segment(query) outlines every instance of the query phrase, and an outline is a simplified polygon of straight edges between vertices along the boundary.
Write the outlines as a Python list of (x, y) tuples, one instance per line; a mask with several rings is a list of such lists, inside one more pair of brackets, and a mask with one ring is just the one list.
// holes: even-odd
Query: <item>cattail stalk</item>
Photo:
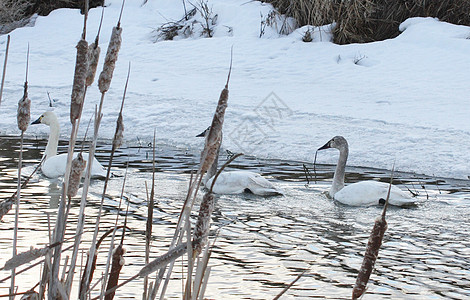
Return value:
[[(20, 149), (18, 167), (17, 195), (16, 199), (15, 216), (15, 222), (13, 238), (13, 253), (12, 257), (17, 256), (17, 243), (18, 231), (19, 213), (21, 193), (21, 179), (22, 159), (23, 155), (24, 133), (27, 129), (30, 122), (30, 111), (31, 101), (28, 97), (28, 83), (27, 78), (28, 74), (29, 54), (29, 44), (28, 46), (27, 54), (26, 73), (24, 87), (24, 93), (18, 104), (17, 119), (18, 127), (21, 131), (20, 145)], [(12, 274), (11, 277), (10, 294), (14, 294), (15, 284), (15, 267), (11, 271)], [(14, 295), (9, 298), (14, 300)]]
[[(122, 28), (120, 28), (120, 18), (116, 29), (113, 28), (113, 32), (108, 47), (108, 49), (102, 73), (103, 75), (103, 80), (101, 75), (98, 83), (101, 93), (101, 97), (98, 111), (96, 112), (94, 137), (90, 150), (89, 157), (93, 157), (95, 151), (98, 132), (102, 116), (102, 109), (105, 93), (109, 88), (117, 57), (121, 42), (121, 36)], [(91, 267), (91, 261), (95, 254), (95, 242), (97, 237), (102, 206), (101, 203), (98, 214), (92, 242), (90, 249), (90, 255), (87, 262), (88, 267), (85, 269), (83, 281), (84, 285), (80, 290), (79, 297), (80, 300), (85, 300), (89, 286), (89, 282)], [(82, 194), (81, 209), (85, 207), (86, 203), (86, 196), (88, 191), (88, 187), (91, 174), (92, 159), (89, 160), (85, 181), (84, 190)], [(107, 182), (110, 174), (111, 158), (110, 160), (106, 177), (104, 192), (107, 186)], [(83, 221), (82, 219), (80, 226), (83, 226)], [(123, 9), (124, 1), (121, 10), (121, 15)], [(103, 192), (102, 198), (106, 194)], [(103, 203), (103, 198), (101, 202)]]
[[(149, 264), (150, 251), (150, 247), (152, 234), (153, 218), (154, 203), (155, 187), (155, 164), (156, 142), (156, 132), (154, 129), (153, 146), (153, 150), (152, 173), (152, 185), (150, 195), (148, 199), (147, 219), (145, 235), (146, 239), (145, 250), (145, 264)], [(144, 276), (144, 285), (143, 298), (144, 300), (148, 298), (148, 276)]]
[[(201, 253), (203, 248), (208, 244), (208, 238), (209, 234), (211, 217), (214, 207), (214, 195), (212, 191), (215, 183), (223, 170), (235, 159), (242, 155), (242, 153), (238, 153), (230, 158), (216, 173), (208, 192), (203, 197), (200, 207), (199, 214), (195, 227), (193, 236), (194, 246), (192, 256), (188, 257), (189, 262), (188, 265), (188, 279), (186, 287), (187, 289), (191, 289), (191, 283), (192, 277), (190, 268), (192, 269), (193, 260)], [(202, 279), (204, 278), (210, 253), (209, 253), (207, 248), (203, 259), (198, 261), (196, 272), (196, 277), (194, 280), (194, 289), (192, 295), (190, 290), (186, 293), (188, 298), (196, 299), (201, 290)]]
[[(184, 221), (191, 211), (200, 185), (205, 172), (211, 167), (214, 161), (221, 143), (222, 135), (222, 129), (225, 111), (227, 106), (229, 90), (228, 89), (228, 85), (230, 77), (232, 64), (232, 59), (231, 59), (229, 71), (226, 84), (220, 95), (218, 103), (209, 132), (206, 137), (204, 149), (201, 155), (201, 163), (195, 180), (190, 186), (180, 214), (173, 239), (170, 245), (170, 249), (181, 242), (183, 237), (182, 230)], [(169, 266), (164, 284), (160, 296), (163, 300), (167, 288), (174, 264), (172, 261)], [(154, 289), (158, 289), (164, 274), (164, 270), (161, 270), (155, 281)]]
[[(114, 250), (116, 232), (118, 227), (119, 213), (116, 216), (114, 230), (112, 234), (111, 241), (108, 252), (102, 288), (100, 295), (100, 299), (102, 299), (104, 295), (104, 289), (107, 279), (108, 281), (108, 285), (106, 289), (108, 290), (112, 288), (117, 284), (119, 277), (120, 272), (122, 265), (118, 268), (118, 266), (114, 266), (114, 272), (113, 268), (108, 280), (108, 275), (111, 262), (111, 258), (113, 258), (112, 262), (114, 265), (114, 251), (118, 251), (117, 255), (122, 256), (124, 253), (123, 245), (124, 241), (126, 224), (127, 224), (128, 208), (129, 206), (127, 205), (125, 221), (124, 222), (124, 227), (120, 245), (121, 250), (117, 250), (119, 246)], [(128, 167), (128, 163), (126, 169), (126, 170), (122, 186), (118, 211), (122, 210), (121, 209), (122, 202), (124, 195), (125, 185), (127, 177)], [(122, 260), (117, 260), (120, 262)], [(91, 276), (90, 281), (91, 283)]]
[(2, 79), (0, 89), (0, 106), (1, 104), (2, 97), (3, 91), (5, 78), (6, 74), (7, 62), (9, 49), (10, 41), (10, 35), (8, 35), (7, 38), (6, 48), (5, 53), (5, 57), (3, 69)]
[(387, 228), (387, 223), (385, 218), (389, 200), (393, 177), (393, 169), (392, 174), (388, 191), (386, 202), (384, 206), (382, 214), (376, 220), (368, 241), (362, 264), (355, 283), (352, 294), (352, 300), (357, 299), (361, 297), (364, 293), (371, 274), (378, 256), (379, 250), (382, 244), (384, 234)]
[[(84, 24), (81, 38), (77, 45), (76, 63), (75, 68), (73, 85), (71, 97), (70, 118), (72, 125), (67, 156), (67, 161), (62, 188), (61, 200), (59, 204), (54, 231), (54, 242), (62, 241), (65, 234), (66, 225), (68, 217), (68, 209), (66, 212), (66, 199), (68, 194), (67, 190), (71, 172), (74, 149), (86, 91), (85, 83), (86, 81), (86, 75), (88, 68), (88, 44), (86, 41), (86, 26), (88, 15), (88, 0), (85, 0), (85, 9)], [(64, 287), (58, 280), (61, 255), (61, 245), (55, 247), (51, 272), (51, 278), (49, 284), (49, 296), (53, 299), (58, 298), (60, 294), (70, 295), (71, 284), (67, 286), (67, 280)], [(72, 265), (74, 265), (76, 257), (72, 257)], [(93, 160), (89, 159), (88, 166), (91, 166)], [(67, 278), (70, 279), (70, 272)], [(94, 156), (90, 154), (90, 158)], [(80, 236), (76, 239), (80, 240)]]
[[(130, 75), (130, 63), (129, 65), (128, 73), (124, 90), (123, 97), (121, 104), (120, 115), (121, 122), (119, 122), (119, 116), (118, 119), (117, 124), (109, 161), (108, 166), (107, 173), (104, 185), (100, 206), (99, 208), (95, 225), (95, 229), (90, 249), (90, 253), (94, 255), (95, 250), (94, 245), (97, 238), (102, 209), (104, 203), (104, 199), (106, 192), (107, 186), (111, 172), (111, 168), (114, 155), (115, 151), (117, 148), (116, 146), (122, 143), (122, 131), (124, 130), (122, 122), (122, 114), (124, 102), (127, 90), (128, 83)], [(94, 154), (94, 150), (96, 146), (97, 132), (101, 120), (101, 116), (100, 119), (95, 121), (95, 135), (93, 143), (90, 149), (90, 158), (92, 154), (91, 152), (92, 150)], [(80, 299), (84, 299), (85, 296), (88, 289), (88, 285), (89, 279), (84, 281), (86, 286), (84, 287), (83, 294), (80, 295)], [(90, 278), (90, 269), (87, 267), (84, 274), (85, 278)], [(99, 114), (102, 115), (101, 112), (102, 105), (104, 98), (104, 92), (101, 97)], [(86, 198), (83, 197), (84, 191), (82, 195), (82, 202), (86, 204)], [(94, 256), (90, 255), (89, 259)], [(121, 141), (115, 141), (120, 139)]]
[[(171, 249), (166, 253), (158, 257), (142, 268), (138, 273), (119, 284), (111, 289), (106, 291), (105, 296), (113, 292), (132, 281), (140, 277), (141, 278), (149, 275), (164, 267), (177, 259), (186, 253), (188, 249), (188, 243), (184, 242)], [(200, 241), (193, 241), (191, 245), (193, 246)], [(97, 300), (100, 296), (95, 297), (91, 300)]]

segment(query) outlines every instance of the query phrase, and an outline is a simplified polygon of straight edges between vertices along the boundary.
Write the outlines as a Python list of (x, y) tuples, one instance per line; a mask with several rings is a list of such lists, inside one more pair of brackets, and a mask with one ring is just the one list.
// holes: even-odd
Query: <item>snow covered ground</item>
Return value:
[[(129, 62), (132, 68), (124, 112), (125, 136), (128, 144), (151, 140), (155, 128), (160, 143), (199, 150), (203, 141), (194, 137), (209, 125), (220, 93), (226, 82), (232, 45), (233, 49), (233, 68), (229, 86), (230, 94), (225, 123), (224, 147), (232, 151), (270, 158), (312, 161), (316, 150), (335, 135), (344, 135), (350, 143), (349, 165), (373, 167), (390, 169), (396, 160), (396, 169), (438, 176), (466, 179), (470, 174), (470, 55), (470, 28), (441, 22), (431, 18), (412, 18), (401, 24), (402, 34), (394, 39), (367, 44), (337, 45), (330, 42), (326, 26), (320, 36), (316, 31), (314, 43), (302, 42), (303, 27), (286, 36), (278, 36), (275, 29), (267, 27), (260, 39), (261, 21), (273, 9), (270, 5), (242, 0), (209, 0), (208, 4), (218, 16), (213, 39), (196, 37), (154, 43), (152, 32), (163, 23), (182, 19), (183, 11), (182, 1), (164, 0), (150, 0), (142, 7), (142, 1), (126, 1), (122, 20), (123, 41), (111, 88), (105, 99), (103, 120), (100, 134), (103, 139), (112, 138)], [(49, 108), (48, 91), (55, 102), (54, 109), (62, 123), (62, 135), (65, 139), (70, 132), (69, 107), (76, 52), (75, 47), (82, 31), (83, 19), (78, 10), (60, 9), (45, 17), (38, 17), (34, 27), (19, 28), (12, 32), (4, 94), (0, 108), (0, 134), (18, 134), (16, 119), (17, 102), (22, 97), (27, 45), (30, 44), (29, 93), (32, 102), (32, 120)], [(112, 27), (116, 25), (120, 10), (121, 0), (108, 0), (100, 39), (102, 64)], [(96, 83), (87, 91), (82, 124), (86, 124), (99, 101), (100, 95)], [(86, 36), (90, 43), (95, 39), (102, 8), (90, 10)], [(30, 136), (47, 137), (48, 127), (36, 125), (30, 127), (26, 133)], [(337, 152), (319, 152), (317, 161), (321, 163), (336, 163)], [(4, 61), (6, 35), (0, 38), (0, 62)]]

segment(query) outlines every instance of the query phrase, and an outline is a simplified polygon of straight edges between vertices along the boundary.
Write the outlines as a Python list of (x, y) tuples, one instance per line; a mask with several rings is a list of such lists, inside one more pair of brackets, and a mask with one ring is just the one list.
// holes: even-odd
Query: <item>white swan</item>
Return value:
[[(50, 132), (48, 142), (43, 157), (46, 156), (46, 160), (42, 163), (41, 170), (46, 177), (52, 178), (56, 178), (65, 174), (65, 172), (67, 161), (67, 153), (57, 155), (57, 150), (60, 132), (60, 126), (57, 118), (54, 112), (50, 111), (46, 111), (35, 121), (30, 124), (44, 124), (50, 126)], [(91, 173), (93, 177), (106, 177), (106, 172), (102, 165), (94, 157)], [(89, 157), (88, 153), (83, 153), (83, 157), (86, 162)], [(78, 153), (74, 153), (75, 158)]]
[[(340, 152), (338, 163), (335, 171), (332, 185), (329, 192), (329, 195), (336, 200), (341, 203), (353, 206), (366, 206), (384, 204), (387, 196), (389, 185), (388, 183), (373, 181), (363, 181), (351, 184), (345, 187), (344, 182), (346, 162), (348, 157), (348, 144), (345, 138), (341, 136), (335, 136), (323, 146), (317, 150), (322, 150), (332, 148), (337, 148)], [(399, 206), (406, 206), (415, 204), (416, 201), (397, 187), (392, 185), (390, 193), (389, 204)]]
[[(277, 188), (270, 182), (259, 174), (249, 171), (241, 170), (239, 171), (229, 171), (223, 172), (219, 175), (213, 188), (213, 192), (217, 194), (238, 194), (246, 192), (262, 196), (266, 196), (283, 195), (282, 191)], [(216, 158), (210, 169), (208, 171), (204, 180), (204, 185), (206, 188), (210, 188), (214, 177), (217, 171), (219, 151), (220, 151), (220, 146), (217, 151)], [(205, 137), (209, 130), (210, 127), (197, 136), (198, 137)]]

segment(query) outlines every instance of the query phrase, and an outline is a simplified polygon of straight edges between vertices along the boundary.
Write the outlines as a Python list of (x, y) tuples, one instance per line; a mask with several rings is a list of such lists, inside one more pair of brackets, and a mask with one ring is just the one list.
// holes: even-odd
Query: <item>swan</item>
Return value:
[[(57, 150), (60, 132), (60, 126), (57, 118), (54, 112), (50, 111), (46, 111), (35, 121), (31, 123), (32, 125), (37, 124), (44, 124), (50, 126), (50, 132), (48, 141), (43, 158), (46, 157), (46, 158), (41, 167), (41, 170), (44, 175), (49, 178), (56, 178), (65, 174), (65, 172), (67, 161), (67, 153), (57, 155)], [(91, 173), (93, 177), (106, 177), (106, 171), (96, 158), (93, 157), (93, 163)], [(86, 162), (89, 157), (88, 153), (83, 153), (83, 157)], [(74, 159), (78, 154), (74, 153)]]
[[(344, 187), (345, 169), (348, 156), (348, 144), (345, 138), (341, 136), (335, 136), (323, 146), (316, 151), (332, 148), (338, 149), (340, 152), (339, 158), (334, 175), (333, 182), (329, 192), (329, 196), (340, 203), (353, 206), (366, 206), (384, 204), (387, 197), (389, 187), (388, 183), (373, 181), (371, 180), (354, 183)], [(415, 201), (396, 186), (392, 185), (391, 188), (389, 200), (389, 204), (399, 206), (407, 206), (415, 204)]]
[[(251, 171), (240, 170), (238, 171), (226, 171), (221, 173), (218, 177), (212, 191), (217, 194), (238, 194), (246, 192), (256, 194), (254, 195), (266, 196), (283, 195), (282, 191), (277, 188), (270, 182), (259, 174)], [(220, 146), (217, 150), (216, 157), (211, 167), (208, 171), (203, 182), (206, 188), (210, 188), (215, 175), (217, 171), (218, 162), (218, 158), (220, 150)], [(205, 137), (209, 131), (210, 127), (197, 136), (198, 137)]]

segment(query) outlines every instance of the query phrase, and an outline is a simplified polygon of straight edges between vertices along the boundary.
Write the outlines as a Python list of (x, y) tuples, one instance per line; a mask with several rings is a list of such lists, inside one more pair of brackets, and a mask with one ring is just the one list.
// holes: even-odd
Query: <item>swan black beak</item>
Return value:
[(41, 124), (41, 122), (42, 116), (38, 118), (38, 119), (31, 123), (31, 125), (40, 124)]
[(330, 143), (332, 141), (328, 141), (326, 144), (319, 148), (318, 149), (317, 151), (322, 150), (328, 149), (331, 148)]
[(205, 137), (209, 131), (210, 129), (210, 125), (208, 128), (201, 133), (195, 136), (198, 137)]

